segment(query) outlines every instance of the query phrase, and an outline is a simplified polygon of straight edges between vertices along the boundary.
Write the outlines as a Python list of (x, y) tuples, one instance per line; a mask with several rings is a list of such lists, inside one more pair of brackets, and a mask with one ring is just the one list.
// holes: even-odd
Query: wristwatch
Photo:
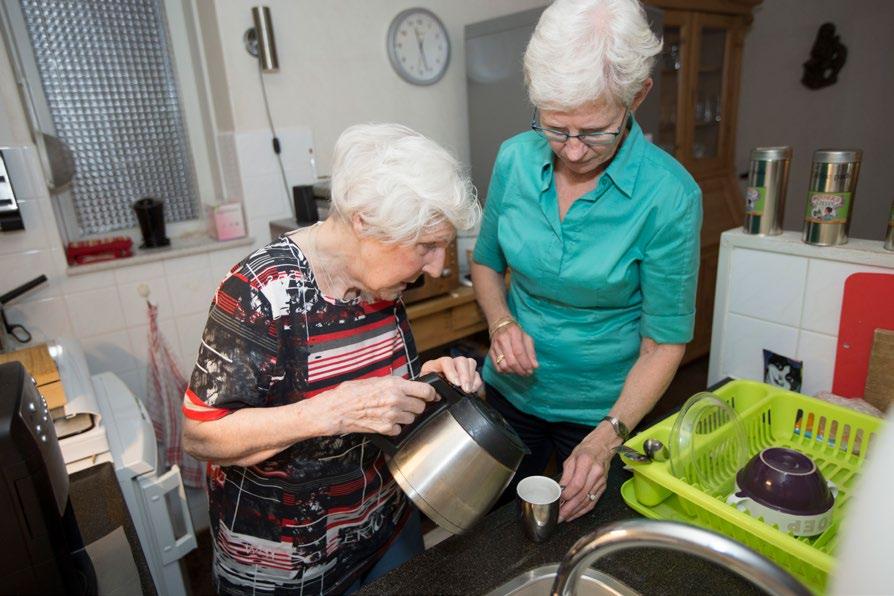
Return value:
[(622, 442), (627, 440), (630, 431), (622, 421), (616, 417), (612, 416), (606, 416), (601, 419), (600, 423), (607, 421), (612, 427), (615, 433), (622, 441)]

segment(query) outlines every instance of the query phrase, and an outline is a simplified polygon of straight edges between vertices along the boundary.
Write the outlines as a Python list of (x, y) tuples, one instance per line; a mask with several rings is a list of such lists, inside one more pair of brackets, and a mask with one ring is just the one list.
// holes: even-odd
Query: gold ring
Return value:
[(587, 496), (590, 501), (591, 501), (595, 502), (597, 499), (598, 498), (596, 494), (587, 492)]
[(498, 364), (502, 363), (505, 358), (505, 355), (503, 354), (498, 354), (496, 360), (495, 359), (495, 364), (500, 365)]

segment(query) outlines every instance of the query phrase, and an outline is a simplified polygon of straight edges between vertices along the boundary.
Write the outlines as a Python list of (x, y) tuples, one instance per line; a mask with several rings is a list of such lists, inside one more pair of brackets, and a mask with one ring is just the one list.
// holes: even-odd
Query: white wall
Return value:
[[(279, 73), (265, 75), (274, 123), (278, 126), (305, 125), (312, 129), (317, 149), (318, 174), (329, 174), (331, 154), (336, 138), (348, 125), (368, 121), (401, 121), (454, 151), (463, 162), (468, 163), (467, 109), (463, 41), (463, 28), (467, 24), (544, 5), (547, 0), (430, 0), (410, 3), (383, 0), (265, 0), (271, 11), (280, 65)], [(431, 10), (445, 23), (451, 39), (451, 63), (443, 79), (433, 86), (419, 87), (406, 83), (391, 69), (384, 40), (391, 21), (402, 9), (420, 5)], [(255, 60), (244, 49), (241, 36), (252, 25), (250, 8), (258, 3), (253, 0), (217, 0), (215, 4), (226, 74), (231, 92), (231, 106), (236, 130), (267, 129)]]
[[(894, 153), (890, 147), (893, 132), (891, 100), (894, 95), (894, 3), (889, 0), (765, 0), (754, 12), (754, 22), (746, 38), (744, 50), (736, 152), (737, 172), (747, 172), (750, 148), (771, 145), (792, 145), (794, 152), (790, 173), (784, 228), (801, 230), (813, 151), (824, 147), (863, 148), (864, 154), (851, 228), (851, 237), (881, 240), (884, 236), (893, 194)], [(831, 21), (848, 50), (847, 60), (835, 85), (818, 90), (810, 90), (801, 84), (802, 65), (808, 58), (820, 25)]]

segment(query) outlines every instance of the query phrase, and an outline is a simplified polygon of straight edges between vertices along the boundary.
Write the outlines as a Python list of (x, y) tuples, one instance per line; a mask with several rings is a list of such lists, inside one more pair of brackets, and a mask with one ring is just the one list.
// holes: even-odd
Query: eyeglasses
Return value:
[(540, 126), (538, 119), (538, 111), (535, 107), (532, 117), (531, 124), (532, 131), (533, 130), (551, 142), (566, 144), (570, 139), (575, 138), (590, 148), (601, 148), (613, 146), (624, 130), (629, 112), (629, 107), (625, 107), (624, 115), (622, 119), (622, 123), (617, 131), (608, 131), (586, 132), (573, 135), (566, 132), (556, 130)]

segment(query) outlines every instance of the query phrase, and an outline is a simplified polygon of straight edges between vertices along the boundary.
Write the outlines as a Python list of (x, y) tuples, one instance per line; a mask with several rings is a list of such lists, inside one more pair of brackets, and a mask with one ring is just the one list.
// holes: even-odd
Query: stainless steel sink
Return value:
[[(537, 596), (550, 594), (559, 565), (552, 564), (536, 568), (522, 573), (489, 593), (488, 596)], [(604, 595), (621, 596), (632, 596), (639, 593), (609, 575), (594, 569), (588, 569), (583, 572), (577, 585), (576, 594), (580, 596), (600, 596)]]

